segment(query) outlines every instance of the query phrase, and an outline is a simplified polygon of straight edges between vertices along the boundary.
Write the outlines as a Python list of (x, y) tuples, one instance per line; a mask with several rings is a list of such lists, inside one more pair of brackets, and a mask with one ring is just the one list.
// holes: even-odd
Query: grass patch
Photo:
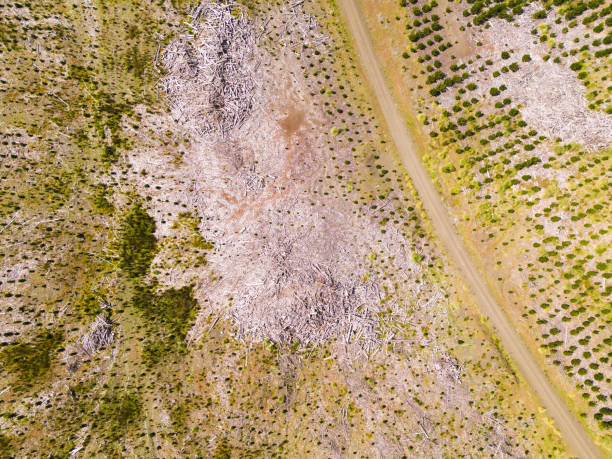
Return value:
[(119, 247), (120, 267), (130, 277), (134, 278), (144, 276), (148, 271), (157, 249), (157, 240), (154, 234), (155, 230), (155, 221), (140, 204), (136, 204), (127, 216), (121, 226), (121, 233)]
[(22, 343), (10, 344), (0, 353), (0, 360), (4, 362), (4, 367), (5, 371), (15, 374), (21, 384), (29, 383), (41, 377), (48, 372), (51, 367), (53, 360), (53, 354), (59, 347), (63, 341), (63, 334), (57, 332), (43, 331), (34, 337), (34, 339), (28, 343)]
[[(116, 441), (124, 435), (129, 426), (137, 420), (142, 413), (143, 407), (142, 402), (138, 396), (133, 394), (119, 394), (114, 391), (111, 395), (104, 397), (97, 414), (97, 424), (103, 428), (106, 439), (112, 441)], [(108, 441), (106, 445), (110, 446)]]
[(180, 352), (184, 350), (183, 343), (188, 331), (193, 324), (199, 306), (193, 295), (193, 286), (178, 289), (172, 288), (157, 294), (153, 285), (141, 285), (136, 287), (136, 291), (132, 299), (132, 306), (141, 312), (147, 320), (147, 324), (151, 329), (151, 333), (144, 346), (142, 357), (145, 364), (150, 367), (155, 365), (161, 361), (163, 357), (173, 352)]

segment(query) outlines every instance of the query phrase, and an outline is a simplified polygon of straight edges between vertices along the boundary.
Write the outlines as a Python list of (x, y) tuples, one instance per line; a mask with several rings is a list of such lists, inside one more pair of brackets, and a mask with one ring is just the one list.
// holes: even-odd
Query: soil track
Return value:
[(364, 73), (377, 99), (388, 128), (399, 154), (429, 216), (440, 240), (445, 247), (452, 261), (458, 269), (469, 287), (481, 310), (488, 318), (503, 346), (524, 378), (539, 398), (572, 450), (578, 457), (589, 458), (602, 458), (600, 452), (581, 424), (568, 409), (498, 303), (467, 252), (462, 239), (454, 227), (443, 202), (432, 183), (429, 176), (418, 155), (416, 146), (394, 101), (375, 53), (373, 45), (359, 7), (357, 0), (338, 0), (345, 21), (351, 34)]

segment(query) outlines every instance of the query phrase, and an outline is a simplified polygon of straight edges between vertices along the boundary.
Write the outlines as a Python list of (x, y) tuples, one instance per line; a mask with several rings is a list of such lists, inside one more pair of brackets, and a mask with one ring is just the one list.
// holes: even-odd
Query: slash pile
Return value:
[(200, 136), (214, 135), (226, 138), (246, 121), (253, 109), (257, 86), (257, 73), (259, 62), (254, 52), (257, 39), (251, 24), (237, 4), (205, 2), (190, 9), (189, 15), (191, 19), (186, 32), (168, 46), (161, 57), (169, 74), (159, 82), (170, 100), (170, 108), (175, 119), (194, 134)]

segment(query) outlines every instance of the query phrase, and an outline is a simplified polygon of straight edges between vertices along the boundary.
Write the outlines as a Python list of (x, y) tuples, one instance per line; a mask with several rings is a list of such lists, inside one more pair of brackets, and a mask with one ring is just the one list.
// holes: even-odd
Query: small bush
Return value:
[(533, 18), (536, 19), (542, 19), (546, 18), (547, 14), (546, 10), (542, 9), (533, 14)]
[(612, 54), (612, 48), (609, 48), (605, 49), (599, 50), (595, 52), (595, 57), (599, 58), (604, 57), (606, 57)]
[(578, 71), (582, 69), (583, 65), (581, 62), (575, 62), (570, 65), (570, 69), (574, 71)]

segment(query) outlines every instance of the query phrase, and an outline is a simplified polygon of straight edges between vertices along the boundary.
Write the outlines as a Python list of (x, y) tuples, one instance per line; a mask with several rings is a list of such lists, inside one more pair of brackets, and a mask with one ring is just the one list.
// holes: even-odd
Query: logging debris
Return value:
[(253, 111), (257, 89), (259, 84), (258, 70), (260, 63), (255, 51), (257, 38), (252, 25), (238, 4), (232, 2), (224, 3), (205, 2), (189, 9), (190, 22), (187, 29), (180, 37), (169, 44), (162, 54), (162, 61), (168, 71), (168, 75), (160, 81), (161, 88), (169, 98), (170, 109), (175, 120), (200, 138), (211, 135), (225, 139), (242, 126)]

